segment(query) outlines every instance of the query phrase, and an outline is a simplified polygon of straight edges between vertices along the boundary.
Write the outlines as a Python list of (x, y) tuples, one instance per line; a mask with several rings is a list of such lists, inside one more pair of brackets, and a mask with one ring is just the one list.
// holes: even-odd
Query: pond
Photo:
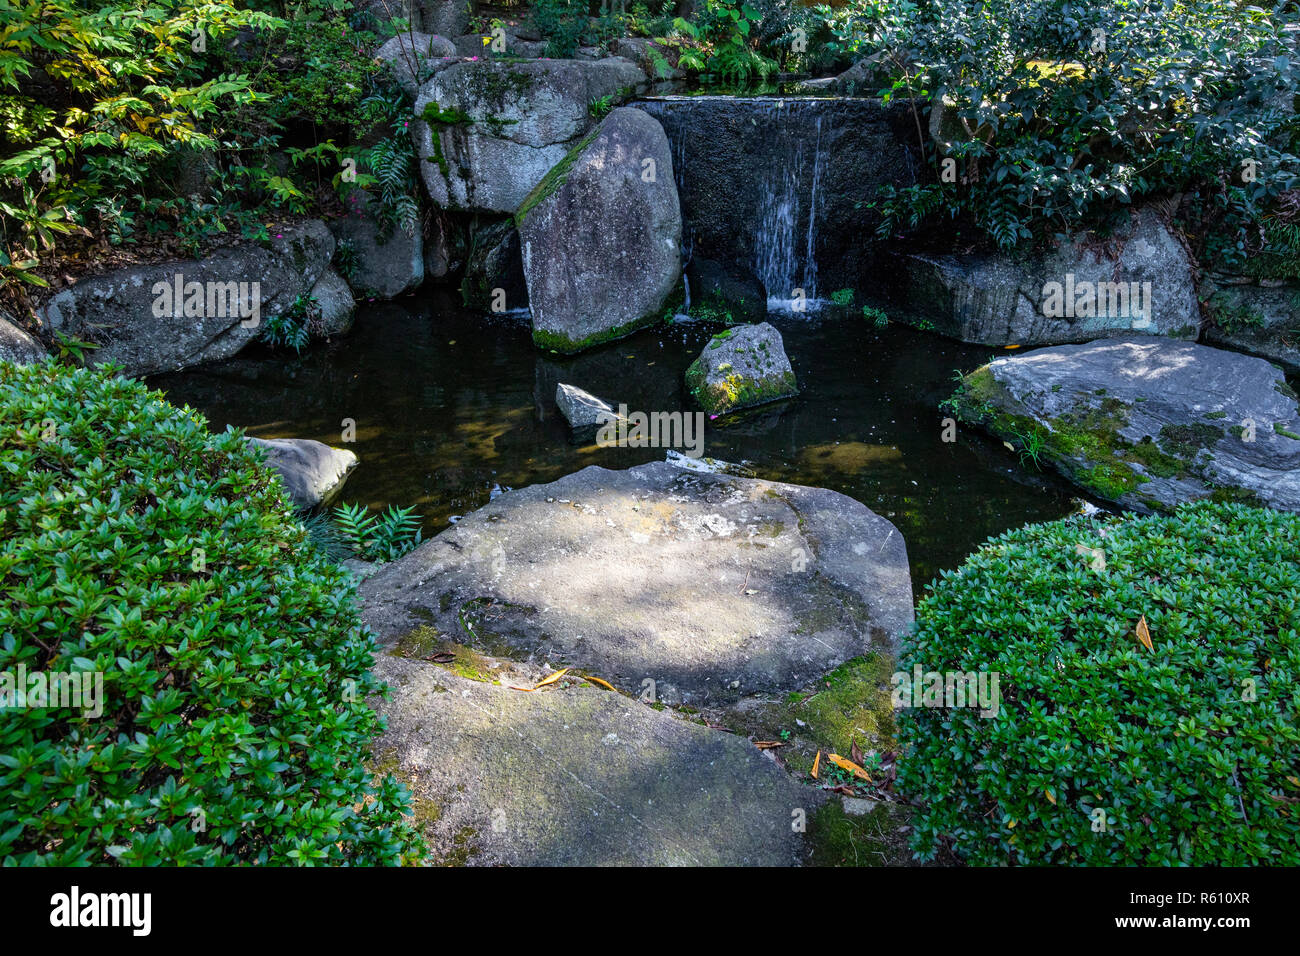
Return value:
[[(556, 479), (588, 465), (622, 468), (665, 457), (663, 449), (576, 446), (553, 401), (557, 381), (572, 383), (635, 412), (690, 410), (682, 375), (719, 326), (680, 322), (649, 330), (589, 353), (568, 357), (542, 352), (533, 345), (526, 316), (491, 317), (464, 309), (450, 292), (430, 291), (393, 303), (360, 303), (353, 332), (332, 343), (314, 345), (299, 355), (254, 347), (233, 360), (151, 379), (176, 404), (189, 404), (207, 416), (214, 429), (237, 425), (256, 437), (306, 437), (340, 447), (344, 419), (355, 419), (355, 442), (348, 445), (361, 459), (340, 499), (373, 507), (416, 505), (429, 536), (506, 490)], [(727, 426), (706, 428), (704, 455), (747, 466), (759, 477), (827, 487), (851, 496), (895, 523), (906, 538), (917, 590), (940, 570), (954, 568), (989, 536), (1023, 524), (1062, 517), (1076, 508), (1068, 484), (1026, 468), (1002, 444), (963, 428), (953, 443), (944, 443), (938, 403), (952, 392), (954, 369), (969, 370), (986, 362), (995, 350), (958, 343), (893, 323), (880, 329), (861, 318), (825, 310), (814, 315), (773, 314), (802, 390), (798, 398)]]

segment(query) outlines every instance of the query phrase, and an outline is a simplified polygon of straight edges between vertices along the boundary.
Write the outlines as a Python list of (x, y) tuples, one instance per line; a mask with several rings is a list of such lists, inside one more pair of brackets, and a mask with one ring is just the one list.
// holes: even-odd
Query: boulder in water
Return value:
[(689, 392), (704, 410), (716, 416), (793, 396), (798, 393), (797, 383), (779, 332), (769, 322), (760, 324), (732, 327), (713, 337), (686, 373), (686, 384)]
[(626, 335), (659, 319), (662, 306), (680, 279), (681, 217), (668, 142), (660, 125), (641, 109), (623, 108), (615, 110), (537, 185), (516, 211), (535, 342), (542, 347), (569, 354)]
[(1168, 509), (1187, 501), (1208, 498), (1236, 500), (1300, 512), (1300, 408), (1280, 369), (1262, 359), (1192, 343), (1154, 337), (1127, 337), (1046, 348), (998, 359), (968, 375), (955, 400), (962, 418), (981, 424), (1021, 450), (1023, 455), (1053, 466), (1097, 496), (1143, 511)]
[(279, 473), (295, 507), (301, 510), (308, 510), (320, 506), (328, 506), (339, 494), (348, 476), (358, 463), (356, 455), (349, 451), (333, 448), (317, 441), (305, 439), (260, 439), (249, 437), (248, 443), (263, 451), (268, 465)]
[(787, 693), (871, 649), (889, 649), (912, 621), (911, 585), (905, 544), (896, 527), (855, 500), (829, 490), (718, 474), (697, 473), (659, 461), (618, 472), (592, 466), (552, 483), (507, 492), (376, 574), (362, 585), (365, 618), (386, 645), (399, 642), (423, 625), (446, 639), (523, 661), (581, 668), (627, 693), (670, 703), (726, 704), (756, 693)]

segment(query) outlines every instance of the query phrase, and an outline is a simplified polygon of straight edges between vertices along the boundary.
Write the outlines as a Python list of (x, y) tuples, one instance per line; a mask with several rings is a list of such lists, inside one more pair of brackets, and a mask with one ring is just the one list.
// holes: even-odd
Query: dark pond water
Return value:
[[(681, 376), (718, 327), (677, 323), (569, 359), (535, 349), (526, 319), (492, 318), (463, 310), (449, 294), (428, 293), (397, 303), (362, 305), (352, 334), (336, 342), (314, 346), (300, 355), (252, 350), (229, 362), (152, 379), (174, 402), (200, 409), (217, 429), (233, 424), (258, 437), (302, 437), (339, 446), (344, 419), (355, 419), (357, 467), (342, 498), (375, 507), (413, 504), (424, 516), (427, 537), (504, 490), (556, 479), (592, 463), (618, 469), (664, 457), (663, 449), (576, 447), (553, 401), (557, 381), (572, 383), (636, 412), (689, 410)], [(1072, 511), (1071, 490), (1056, 479), (1026, 472), (1000, 443), (962, 429), (956, 443), (943, 443), (938, 403), (951, 392), (954, 369), (970, 370), (988, 360), (993, 350), (956, 343), (894, 324), (883, 329), (827, 311), (814, 316), (774, 316), (803, 392), (797, 399), (729, 426), (706, 429), (705, 455), (747, 465), (760, 477), (828, 487), (853, 497), (894, 522), (905, 535), (918, 589), (943, 568), (952, 568), (989, 536), (1028, 522), (1056, 519)]]

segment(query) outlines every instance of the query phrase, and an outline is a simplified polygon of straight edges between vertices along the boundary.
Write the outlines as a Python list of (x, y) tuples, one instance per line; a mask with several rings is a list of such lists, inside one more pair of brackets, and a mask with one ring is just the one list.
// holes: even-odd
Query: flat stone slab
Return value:
[[(1017, 419), (1027, 418), (1050, 429), (1046, 451), (1049, 462), (1085, 485), (1104, 475), (1103, 496), (1135, 508), (1167, 507), (1217, 494), (1287, 510), (1300, 510), (1300, 436), (1300, 415), (1295, 396), (1279, 368), (1262, 359), (1192, 343), (1156, 337), (1139, 336), (1040, 349), (995, 360), (986, 367), (995, 385), (986, 397), (997, 410), (990, 427), (1004, 438), (1019, 442)], [(1093, 435), (1098, 441), (1089, 444), (1070, 439), (1071, 433)]]
[(696, 473), (660, 461), (618, 472), (592, 466), (557, 481), (506, 493), (367, 580), (362, 587), (366, 621), (385, 642), (395, 642), (421, 625), (430, 625), (444, 638), (515, 659), (578, 667), (637, 697), (650, 691), (664, 703), (724, 704), (758, 692), (787, 692), (872, 649), (889, 648), (912, 621), (912, 594), (905, 543), (897, 528), (859, 502), (833, 491), (722, 474)]
[(412, 789), (415, 818), (438, 861), (474, 865), (679, 865), (784, 866), (801, 862), (804, 836), (792, 825), (801, 811), (810, 818), (822, 795), (801, 785), (744, 738), (714, 730), (592, 685), (546, 688), (532, 693), (463, 678), (433, 664), (381, 655), (374, 671), (392, 687), (391, 701), (371, 700), (389, 727), (373, 748), (377, 769), (393, 772)]

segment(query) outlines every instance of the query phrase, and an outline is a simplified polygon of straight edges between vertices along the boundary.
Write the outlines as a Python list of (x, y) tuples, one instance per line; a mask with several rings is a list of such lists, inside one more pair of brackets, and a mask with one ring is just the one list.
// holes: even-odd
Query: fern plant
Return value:
[(395, 560), (415, 548), (421, 542), (420, 518), (414, 514), (414, 507), (400, 508), (391, 505), (382, 515), (372, 515), (360, 504), (346, 504), (335, 507), (333, 521), (339, 536), (356, 557), (366, 560), (385, 562)]

